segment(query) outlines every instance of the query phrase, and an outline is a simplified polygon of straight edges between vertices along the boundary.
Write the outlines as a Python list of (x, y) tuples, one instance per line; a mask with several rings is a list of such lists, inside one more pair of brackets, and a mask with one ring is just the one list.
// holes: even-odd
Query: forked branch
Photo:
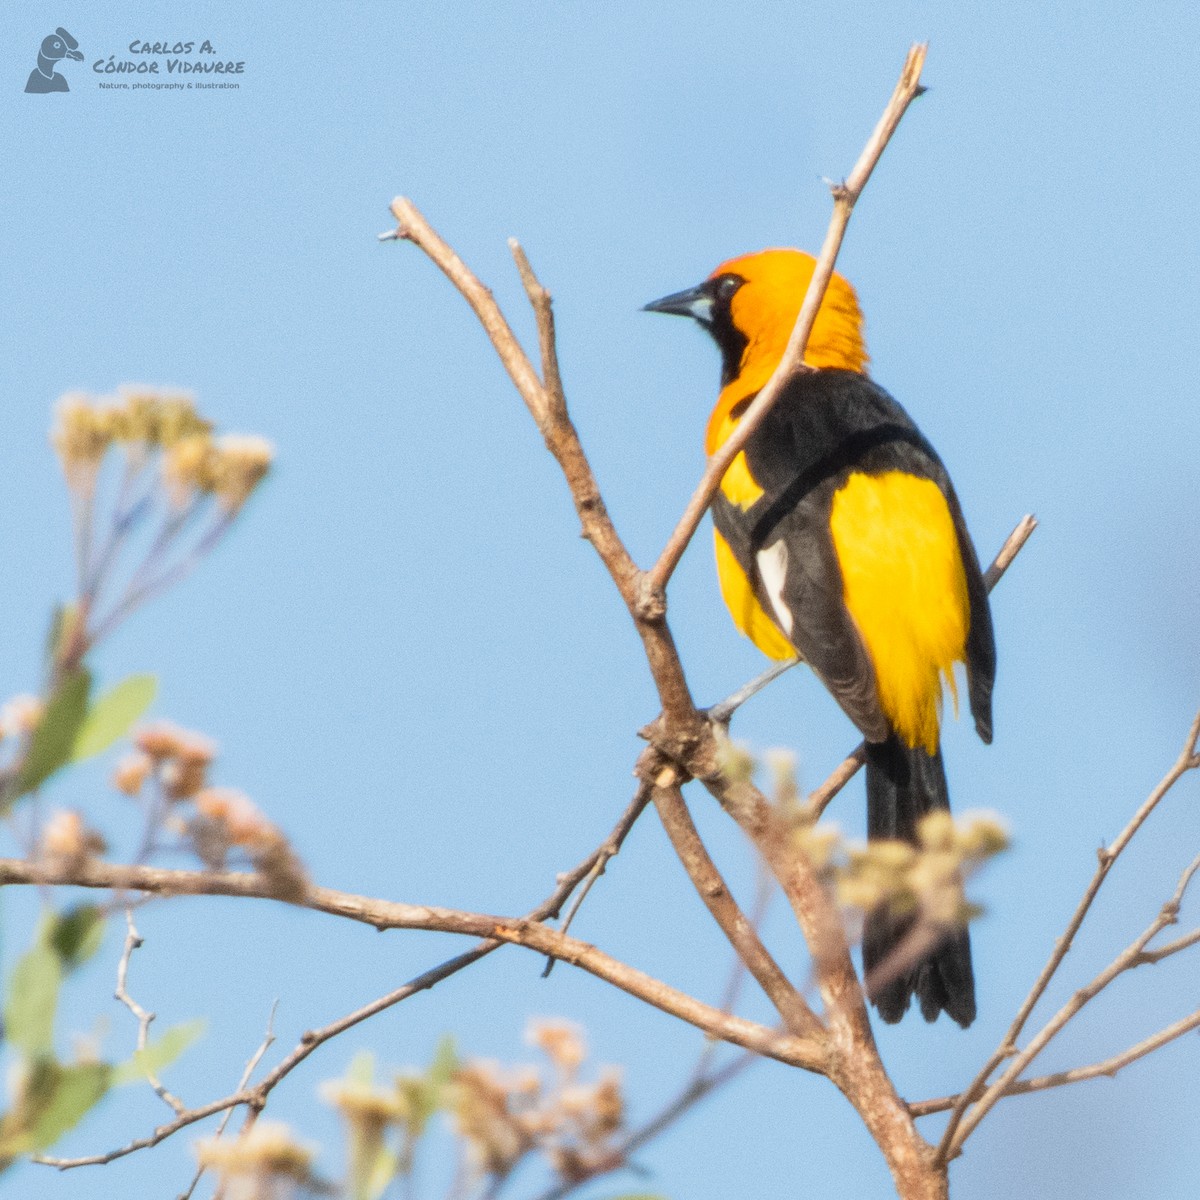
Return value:
[(740, 419), (736, 430), (710, 458), (708, 465), (677, 526), (648, 576), (653, 587), (664, 589), (711, 502), (729, 466), (746, 445), (792, 378), (808, 369), (803, 358), (816, 317), (830, 280), (852, 212), (883, 152), (912, 100), (924, 90), (919, 80), (927, 52), (926, 44), (916, 44), (910, 49), (894, 92), (846, 182), (833, 187), (834, 211), (805, 296), (782, 359), (771, 376)]

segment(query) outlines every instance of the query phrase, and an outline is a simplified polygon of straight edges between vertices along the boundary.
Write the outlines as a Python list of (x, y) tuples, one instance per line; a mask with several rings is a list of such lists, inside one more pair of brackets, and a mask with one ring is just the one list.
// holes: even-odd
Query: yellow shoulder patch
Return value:
[(719, 582), (723, 598), (739, 630), (746, 636), (769, 658), (780, 660), (796, 657), (796, 650), (759, 603), (748, 579), (727, 542), (715, 528), (714, 535)]
[(845, 603), (860, 632), (876, 671), (879, 703), (895, 730), (910, 747), (921, 746), (932, 755), (938, 747), (943, 677), (958, 704), (952, 664), (964, 660), (970, 615), (966, 578), (953, 519), (945, 496), (935, 482), (897, 470), (875, 475), (854, 472), (833, 498), (830, 530), (843, 577)]

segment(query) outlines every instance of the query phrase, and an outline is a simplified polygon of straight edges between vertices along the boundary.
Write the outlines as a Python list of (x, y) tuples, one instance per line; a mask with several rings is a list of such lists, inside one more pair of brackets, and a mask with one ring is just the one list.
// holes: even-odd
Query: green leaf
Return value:
[(445, 1035), (439, 1042), (432, 1061), (423, 1078), (413, 1079), (402, 1077), (397, 1080), (397, 1085), (408, 1094), (412, 1110), (409, 1125), (413, 1137), (420, 1137), (431, 1116), (443, 1106), (445, 1090), (460, 1066), (454, 1040), (450, 1035)]
[(373, 1160), (370, 1164), (356, 1164), (361, 1173), (351, 1180), (351, 1194), (354, 1200), (380, 1200), (398, 1174), (400, 1167), (400, 1159), (396, 1151), (385, 1145), (379, 1145)]
[(31, 738), (13, 796), (18, 797), (32, 791), (69, 761), (75, 741), (86, 714), (92, 676), (85, 668), (79, 668), (62, 680), (51, 697), (44, 714)]
[(427, 1083), (439, 1093), (451, 1080), (460, 1067), (460, 1062), (453, 1036), (446, 1034), (439, 1042), (426, 1076)]
[(30, 1150), (35, 1151), (46, 1149), (77, 1124), (105, 1095), (112, 1082), (113, 1068), (107, 1063), (83, 1063), (60, 1068), (57, 1083), (49, 1102), (32, 1123), (30, 1131)]
[(49, 673), (54, 671), (60, 651), (66, 642), (76, 631), (79, 614), (77, 606), (73, 604), (58, 604), (53, 611), (44, 646), (44, 662)]
[(53, 948), (43, 943), (35, 946), (19, 960), (10, 977), (5, 1005), (5, 1026), (9, 1040), (31, 1057), (51, 1051), (53, 1043), (53, 1028), (58, 995), (63, 973), (62, 960)]
[(155, 675), (143, 674), (128, 677), (109, 690), (90, 707), (75, 738), (70, 759), (77, 761), (100, 754), (122, 738), (151, 705), (157, 695), (157, 681)]
[(57, 1089), (62, 1069), (52, 1056), (42, 1055), (20, 1064), (15, 1079), (15, 1091), (13, 1107), (4, 1116), (0, 1126), (0, 1158), (6, 1166), (13, 1157), (31, 1152), (32, 1146), (32, 1127), (51, 1104)]
[(67, 970), (75, 969), (94, 955), (102, 944), (105, 931), (105, 919), (102, 909), (98, 905), (81, 903), (73, 906), (61, 913), (52, 915), (40, 936), (40, 940), (56, 952)]
[(157, 1075), (174, 1061), (205, 1032), (208, 1022), (202, 1018), (172, 1026), (157, 1040), (150, 1041), (144, 1049), (135, 1052), (131, 1058), (117, 1067), (113, 1079), (114, 1084), (122, 1085), (144, 1080), (149, 1075)]

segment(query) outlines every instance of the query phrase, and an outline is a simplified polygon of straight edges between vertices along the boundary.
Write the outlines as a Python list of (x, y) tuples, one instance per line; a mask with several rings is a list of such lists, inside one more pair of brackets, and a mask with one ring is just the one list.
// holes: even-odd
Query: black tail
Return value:
[[(886, 838), (915, 842), (917, 823), (928, 812), (949, 808), (947, 785), (940, 750), (931, 757), (921, 748), (907, 748), (894, 733), (885, 743), (867, 743), (866, 772), (869, 839)], [(924, 961), (874, 991), (870, 998), (886, 1023), (899, 1022), (915, 993), (926, 1021), (934, 1021), (943, 1009), (962, 1027), (968, 1027), (977, 1015), (968, 931), (964, 929), (951, 933)], [(911, 928), (913, 919), (880, 912), (867, 916), (863, 940), (864, 973), (868, 976), (885, 961)]]

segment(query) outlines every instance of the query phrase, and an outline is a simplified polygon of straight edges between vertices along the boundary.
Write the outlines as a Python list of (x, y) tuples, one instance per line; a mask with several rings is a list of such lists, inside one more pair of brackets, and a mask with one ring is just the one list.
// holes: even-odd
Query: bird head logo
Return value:
[(25, 88), (25, 93), (40, 94), (69, 91), (69, 86), (65, 77), (55, 69), (63, 59), (82, 62), (83, 56), (78, 42), (65, 28), (59, 27), (54, 32), (43, 39), (37, 58), (37, 65), (30, 75)]

